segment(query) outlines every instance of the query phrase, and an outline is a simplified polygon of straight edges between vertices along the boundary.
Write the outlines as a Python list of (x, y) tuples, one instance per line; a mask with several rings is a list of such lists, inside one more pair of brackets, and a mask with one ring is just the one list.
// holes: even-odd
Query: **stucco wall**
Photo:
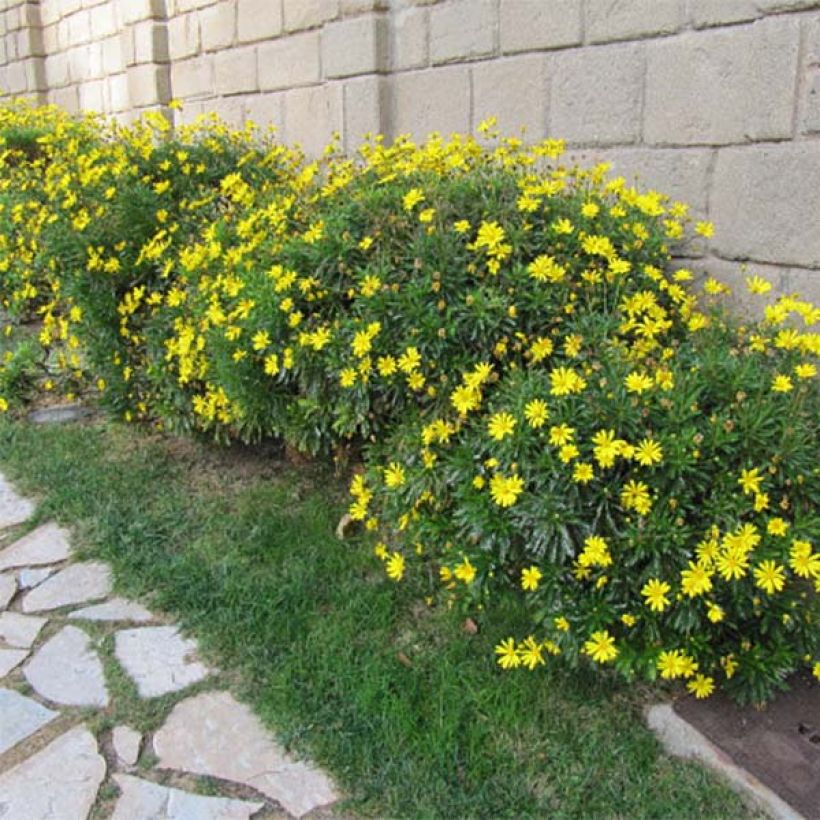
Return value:
[(779, 290), (818, 294), (820, 283), (820, 0), (38, 0), (2, 0), (0, 19), (0, 88), (77, 108), (99, 109), (125, 118), (178, 98), (185, 104), (174, 116), (183, 121), (212, 110), (237, 125), (248, 119), (276, 125), (287, 141), (300, 141), (310, 153), (318, 152), (333, 131), (340, 131), (349, 149), (367, 132), (468, 131), (492, 113), (508, 131), (525, 125), (530, 139), (549, 134), (566, 138), (575, 156), (612, 162), (615, 170), (688, 201), (697, 215), (715, 221), (717, 232), (700, 260), (730, 279), (740, 275), (742, 260), (774, 279)]

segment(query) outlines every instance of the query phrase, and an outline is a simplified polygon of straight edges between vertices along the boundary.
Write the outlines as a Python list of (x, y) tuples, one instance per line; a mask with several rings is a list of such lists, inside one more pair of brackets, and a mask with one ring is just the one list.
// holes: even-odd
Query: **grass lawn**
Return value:
[(365, 544), (335, 539), (334, 528), (345, 506), (345, 485), (320, 467), (295, 468), (274, 456), (236, 448), (222, 450), (103, 423), (41, 428), (5, 419), (0, 422), (0, 467), (26, 492), (42, 498), (37, 520), (55, 519), (74, 528), (76, 543), (115, 566), (119, 589), (178, 616), (220, 668), (237, 677), (239, 692), (289, 747), (305, 753), (329, 770), (351, 798), (345, 808), (353, 814), (425, 817), (615, 816), (653, 818), (749, 816), (737, 798), (699, 767), (666, 758), (641, 721), (647, 692), (584, 673), (567, 674), (558, 668), (505, 673), (496, 667), (491, 650), (498, 639), (527, 628), (502, 608), (474, 615), (480, 631), (472, 636), (461, 628), (465, 614), (431, 609), (420, 603), (426, 590), (388, 581)]

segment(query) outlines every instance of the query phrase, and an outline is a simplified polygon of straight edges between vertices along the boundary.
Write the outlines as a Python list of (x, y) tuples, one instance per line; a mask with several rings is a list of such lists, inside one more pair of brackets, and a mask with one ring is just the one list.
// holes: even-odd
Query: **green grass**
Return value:
[(114, 565), (121, 592), (146, 597), (152, 607), (176, 614), (284, 743), (328, 768), (349, 796), (348, 811), (376, 816), (449, 817), (548, 816), (555, 817), (734, 817), (748, 814), (737, 798), (699, 767), (666, 758), (640, 719), (646, 694), (589, 673), (566, 673), (557, 666), (531, 673), (504, 673), (495, 666), (491, 648), (499, 638), (525, 628), (502, 609), (473, 615), (481, 630), (472, 636), (460, 629), (464, 614), (431, 609), (418, 602), (425, 589), (387, 581), (364, 543), (337, 540), (332, 532), (344, 506), (344, 486), (321, 468), (294, 468), (272, 457), (235, 449), (221, 451), (105, 424), (39, 428), (7, 420), (0, 422), (0, 463), (25, 491), (42, 497), (37, 520), (56, 519), (75, 528), (75, 540)]

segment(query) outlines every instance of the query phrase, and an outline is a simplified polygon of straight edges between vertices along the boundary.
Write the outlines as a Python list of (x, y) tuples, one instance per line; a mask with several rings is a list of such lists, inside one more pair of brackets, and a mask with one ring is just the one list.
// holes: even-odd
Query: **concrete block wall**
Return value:
[(527, 138), (565, 137), (574, 159), (611, 162), (614, 171), (689, 202), (696, 216), (716, 222), (715, 238), (688, 249), (697, 264), (708, 265), (738, 280), (746, 263), (774, 277), (780, 290), (820, 291), (820, 0), (0, 0), (0, 88), (77, 108), (98, 108), (125, 118), (179, 98), (184, 107), (172, 115), (181, 123), (212, 110), (237, 126), (247, 121), (276, 125), (282, 138), (316, 155), (335, 131), (352, 150), (367, 132), (426, 134), (430, 131), (472, 131), (483, 118), (494, 114), (507, 133), (525, 127)]

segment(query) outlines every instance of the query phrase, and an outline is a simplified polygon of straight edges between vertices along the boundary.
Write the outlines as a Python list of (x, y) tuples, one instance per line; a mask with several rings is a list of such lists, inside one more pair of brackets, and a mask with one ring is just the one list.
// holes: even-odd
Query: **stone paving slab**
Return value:
[(18, 585), (21, 589), (26, 590), (31, 589), (37, 586), (53, 574), (56, 570), (52, 567), (42, 567), (38, 568), (27, 568), (21, 569), (18, 573)]
[(27, 593), (22, 602), (22, 610), (26, 613), (52, 610), (71, 605), (75, 605), (102, 598), (110, 594), (112, 587), (112, 578), (110, 569), (106, 563), (92, 561), (73, 564), (49, 578), (36, 588)]
[(58, 712), (49, 709), (33, 700), (13, 690), (0, 688), (0, 754), (4, 753), (21, 741), (30, 736), (58, 716)]
[(321, 771), (308, 763), (292, 759), (272, 738), (248, 707), (238, 702), (227, 692), (207, 692), (182, 701), (175, 706), (164, 725), (154, 736), (154, 749), (159, 758), (158, 767), (225, 779), (252, 787), (279, 803), (293, 816), (300, 817), (315, 809), (336, 802), (338, 796), (331, 780)]
[(94, 621), (126, 621), (138, 623), (148, 622), (154, 619), (153, 614), (141, 605), (123, 598), (114, 598), (109, 601), (71, 612), (68, 617), (72, 619), (80, 619)]
[(13, 612), (0, 613), (0, 638), (12, 647), (27, 649), (32, 646), (43, 626), (47, 623), (47, 619), (33, 616), (23, 615)]
[(109, 701), (102, 664), (97, 653), (92, 650), (89, 635), (75, 626), (66, 626), (40, 648), (23, 670), (25, 677), (40, 696), (56, 703), (73, 706), (89, 706), (106, 707)]
[(68, 533), (57, 525), (52, 522), (41, 526), (19, 539), (0, 552), (0, 570), (21, 567), (27, 567), (53, 564), (68, 559), (72, 553)]
[(0, 574), (0, 610), (5, 609), (9, 604), (17, 592), (17, 583), (14, 576), (9, 574)]
[(264, 804), (224, 798), (195, 795), (178, 789), (163, 786), (128, 775), (118, 774), (113, 776), (122, 793), (111, 820), (177, 820), (246, 820), (263, 808)]
[(117, 659), (134, 682), (141, 697), (150, 698), (181, 690), (206, 678), (210, 673), (209, 669), (194, 658), (197, 648), (196, 642), (182, 637), (175, 626), (133, 628), (117, 632), (115, 638), (115, 654)]
[(15, 490), (2, 474), (0, 474), (0, 530), (23, 523), (31, 517), (35, 508), (32, 502), (17, 494)]
[(60, 736), (43, 749), (0, 776), (0, 817), (16, 820), (81, 820), (89, 816), (106, 771), (105, 761), (99, 753), (95, 738), (83, 725)]
[(5, 677), (25, 660), (29, 653), (25, 650), (11, 649), (0, 649), (0, 678)]
[(128, 766), (135, 765), (139, 757), (140, 748), (142, 743), (142, 734), (127, 726), (118, 726), (113, 729), (112, 736), (112, 744), (119, 760), (124, 764)]

